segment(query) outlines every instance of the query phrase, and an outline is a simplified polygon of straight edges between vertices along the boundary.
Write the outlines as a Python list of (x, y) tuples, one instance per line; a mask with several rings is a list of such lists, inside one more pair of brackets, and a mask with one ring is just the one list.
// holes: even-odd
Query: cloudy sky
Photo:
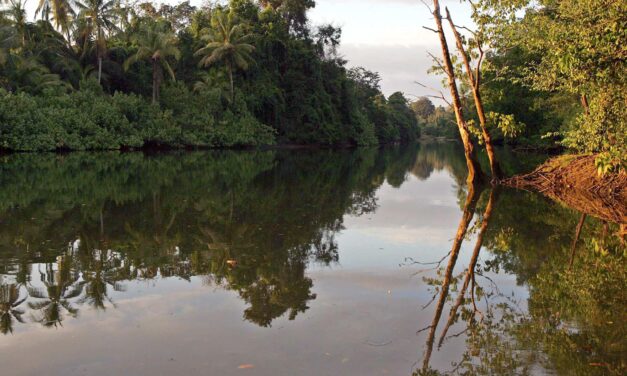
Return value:
[[(421, 26), (435, 27), (433, 18), (424, 4), (419, 0), (316, 0), (316, 7), (309, 16), (313, 24), (330, 23), (343, 28), (342, 46), (340, 52), (349, 62), (349, 66), (362, 66), (370, 70), (379, 72), (382, 77), (382, 88), (386, 96), (396, 91), (402, 91), (409, 97), (433, 94), (413, 82), (418, 81), (433, 87), (440, 87), (441, 78), (426, 73), (433, 64), (427, 52), (439, 54), (439, 42), (436, 34), (425, 29)], [(455, 0), (443, 0), (440, 5), (448, 6), (457, 24), (470, 25), (468, 5)]]

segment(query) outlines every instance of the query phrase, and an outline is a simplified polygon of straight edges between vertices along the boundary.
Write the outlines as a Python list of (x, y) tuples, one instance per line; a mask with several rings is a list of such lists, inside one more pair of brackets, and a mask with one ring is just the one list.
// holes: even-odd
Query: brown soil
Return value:
[(627, 224), (627, 173), (623, 170), (617, 173), (609, 173), (603, 176), (599, 176), (594, 162), (595, 155), (567, 155), (551, 159), (529, 174), (520, 175), (504, 180), (503, 184), (512, 187), (537, 191), (569, 207), (604, 220), (618, 223), (623, 225)]

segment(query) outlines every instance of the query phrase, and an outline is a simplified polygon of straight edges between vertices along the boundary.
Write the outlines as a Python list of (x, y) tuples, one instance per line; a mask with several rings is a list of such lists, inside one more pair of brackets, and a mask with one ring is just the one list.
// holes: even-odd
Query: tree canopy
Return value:
[(187, 2), (158, 6), (148, 2), (132, 5), (114, 1), (90, 0), (74, 3), (58, 1), (42, 2), (37, 22), (27, 22), (22, 4), (15, 0), (0, 17), (0, 103), (0, 150), (119, 149), (153, 145), (173, 147), (209, 147), (250, 146), (276, 143), (361, 145), (410, 141), (420, 135), (416, 119), (408, 114), (408, 104), (399, 92), (390, 102), (377, 86), (365, 86), (346, 67), (347, 62), (337, 54), (342, 29), (330, 25), (312, 26), (307, 22), (307, 11), (316, 5), (310, 0), (259, 1), (255, 0), (233, 0), (227, 3), (194, 7)]

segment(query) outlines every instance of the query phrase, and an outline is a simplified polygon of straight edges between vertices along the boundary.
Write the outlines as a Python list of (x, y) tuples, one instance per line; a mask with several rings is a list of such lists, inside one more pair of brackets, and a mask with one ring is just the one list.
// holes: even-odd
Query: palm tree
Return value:
[(7, 63), (11, 54), (10, 51), (12, 47), (14, 47), (16, 39), (15, 29), (11, 26), (0, 26), (0, 67)]
[(68, 31), (71, 17), (74, 12), (69, 1), (67, 0), (39, 0), (35, 15), (41, 14), (42, 19), (49, 20), (50, 15), (52, 12), (52, 18), (56, 27), (64, 31)]
[(16, 55), (11, 55), (11, 69), (8, 69), (8, 77), (12, 90), (28, 92), (34, 94), (39, 93), (49, 87), (67, 87), (67, 83), (63, 82), (57, 74), (51, 73), (49, 69), (31, 57), (27, 58)]
[(203, 36), (203, 40), (208, 43), (204, 47), (195, 52), (195, 56), (202, 56), (198, 66), (206, 67), (222, 61), (225, 65), (229, 76), (231, 92), (231, 100), (234, 100), (234, 94), (233, 71), (235, 67), (244, 70), (248, 69), (250, 61), (253, 61), (251, 54), (256, 47), (244, 42), (251, 36), (244, 33), (244, 24), (234, 24), (232, 17), (221, 11), (216, 11), (212, 20), (212, 28), (207, 35)]
[(23, 309), (17, 308), (28, 298), (26, 297), (20, 299), (20, 288), (15, 284), (11, 284), (7, 285), (0, 285), (0, 331), (2, 334), (13, 333), (13, 324), (14, 320), (24, 324), (22, 317), (24, 313)]
[(134, 39), (138, 47), (137, 52), (126, 60), (123, 67), (127, 69), (133, 64), (139, 60), (150, 59), (153, 71), (153, 87), (152, 100), (153, 104), (159, 100), (160, 86), (162, 78), (162, 70), (165, 69), (173, 80), (175, 79), (174, 71), (168, 61), (168, 57), (174, 57), (177, 61), (180, 57), (180, 52), (176, 46), (176, 37), (167, 24), (159, 22), (155, 22), (144, 25)]
[(26, 42), (26, 36), (27, 16), (25, 8), (25, 1), (23, 2), (20, 0), (10, 0), (8, 9), (4, 12), (10, 19), (17, 34), (20, 39), (21, 46), (25, 48)]
[(98, 62), (98, 82), (101, 83), (102, 71), (102, 62), (106, 49), (106, 30), (116, 30), (115, 21), (117, 17), (117, 10), (114, 0), (86, 0), (85, 4), (78, 2), (77, 5), (81, 10), (80, 16), (86, 20), (84, 32), (85, 35), (93, 37), (95, 42)]

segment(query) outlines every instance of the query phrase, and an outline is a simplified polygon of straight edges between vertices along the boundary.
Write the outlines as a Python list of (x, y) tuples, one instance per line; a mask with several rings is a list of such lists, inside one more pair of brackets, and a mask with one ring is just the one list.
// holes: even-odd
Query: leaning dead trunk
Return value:
[(447, 18), (456, 40), (456, 45), (462, 57), (463, 63), (467, 74), (474, 100), (476, 110), (479, 120), (482, 136), (488, 156), (493, 180), (500, 180), (502, 177), (502, 173), (494, 151), (491, 136), (487, 129), (487, 121), (480, 93), (481, 70), (481, 65), (483, 58), (483, 51), (479, 45), (480, 55), (474, 75), (470, 64), (470, 60), (468, 55), (465, 50), (461, 36), (454, 24), (448, 8), (446, 8)]
[(445, 34), (443, 28), (439, 2), (438, 0), (434, 0), (434, 9), (433, 13), (437, 27), (437, 31), (440, 41), (442, 51), (444, 70), (448, 78), (448, 82), (459, 132), (463, 143), (468, 170), (468, 182), (483, 178), (481, 170), (475, 154), (474, 146), (472, 142), (466, 121), (463, 114), (463, 110), (456, 82), (454, 68), (451, 59)]

